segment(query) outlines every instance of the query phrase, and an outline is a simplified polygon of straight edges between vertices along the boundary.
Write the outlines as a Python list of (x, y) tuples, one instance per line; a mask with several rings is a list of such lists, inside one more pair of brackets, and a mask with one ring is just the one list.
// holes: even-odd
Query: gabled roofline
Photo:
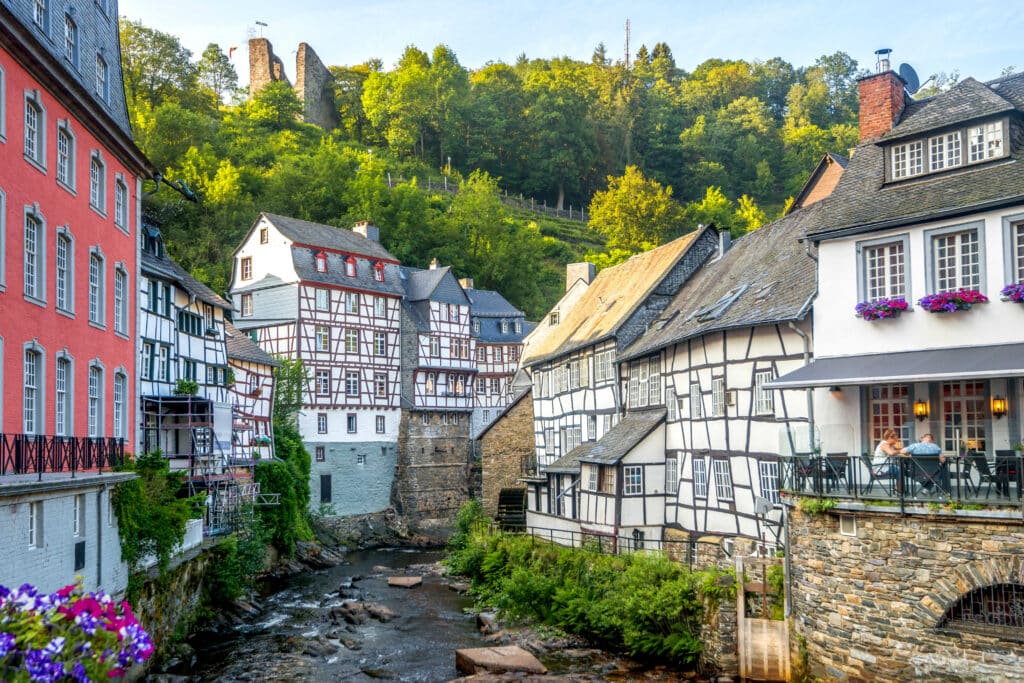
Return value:
[(819, 161), (804, 184), (801, 189), (795, 196), (792, 204), (786, 215), (802, 207), (801, 203), (806, 197), (829, 165), (829, 161), (839, 164), (841, 168), (845, 169), (848, 159), (832, 152), (826, 152)]
[(502, 418), (524, 399), (527, 396), (532, 394), (532, 385), (520, 391), (506, 407), (502, 409), (488, 425), (476, 436), (474, 440), (482, 439), (498, 422)]

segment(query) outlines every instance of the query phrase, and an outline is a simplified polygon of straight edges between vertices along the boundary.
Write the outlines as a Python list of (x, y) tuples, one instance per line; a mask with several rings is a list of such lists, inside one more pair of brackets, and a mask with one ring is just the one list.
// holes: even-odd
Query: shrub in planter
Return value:
[(1000, 292), (1004, 300), (1019, 303), (1024, 303), (1024, 282), (1012, 284), (1006, 285)]
[(988, 298), (977, 290), (961, 289), (951, 292), (945, 292), (927, 295), (917, 302), (921, 307), (930, 312), (953, 312), (959, 310), (969, 310), (975, 303), (988, 303)]
[(869, 321), (899, 317), (901, 312), (907, 310), (908, 306), (906, 300), (902, 297), (895, 298), (887, 298), (871, 301), (860, 302), (855, 307), (855, 311), (857, 316)]

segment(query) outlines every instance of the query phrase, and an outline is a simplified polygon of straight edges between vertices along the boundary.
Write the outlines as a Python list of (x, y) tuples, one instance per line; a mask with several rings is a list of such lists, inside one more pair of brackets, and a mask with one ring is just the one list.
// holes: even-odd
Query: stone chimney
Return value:
[(474, 289), (474, 280), (471, 278), (462, 278), (458, 280), (460, 285), (463, 289)]
[(722, 258), (726, 252), (730, 249), (732, 240), (730, 231), (728, 229), (724, 229), (719, 232), (719, 246), (717, 258)]
[(905, 87), (906, 83), (899, 75), (890, 69), (889, 49), (875, 51), (878, 58), (876, 66), (876, 73), (859, 79), (859, 110), (860, 142), (872, 140), (891, 130), (897, 122), (903, 111), (907, 98)]
[(379, 242), (379, 228), (373, 223), (369, 221), (361, 221), (354, 224), (352, 228), (353, 232), (375, 242)]
[(430, 270), (435, 270), (439, 267), (439, 263), (436, 257), (431, 260), (429, 267)]
[(566, 291), (568, 291), (577, 280), (582, 279), (587, 286), (592, 282), (595, 276), (595, 264), (588, 262), (580, 262), (567, 264), (566, 269)]

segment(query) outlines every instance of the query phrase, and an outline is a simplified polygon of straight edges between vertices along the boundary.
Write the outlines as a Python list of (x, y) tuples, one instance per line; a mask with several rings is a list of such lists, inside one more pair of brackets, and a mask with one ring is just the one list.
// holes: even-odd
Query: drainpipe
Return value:
[(97, 494), (97, 513), (96, 517), (97, 539), (97, 549), (96, 553), (97, 557), (97, 574), (96, 579), (98, 588), (103, 586), (102, 566), (103, 548), (103, 507), (104, 494), (107, 490), (107, 486), (103, 485)]
[[(808, 431), (809, 449), (813, 451), (814, 445), (813, 430), (815, 421), (814, 416), (813, 388), (806, 388), (806, 397), (809, 429)], [(804, 348), (803, 357), (805, 365), (808, 365), (810, 361), (810, 341), (807, 335), (798, 328), (793, 321), (788, 321), (788, 327), (802, 339)]]

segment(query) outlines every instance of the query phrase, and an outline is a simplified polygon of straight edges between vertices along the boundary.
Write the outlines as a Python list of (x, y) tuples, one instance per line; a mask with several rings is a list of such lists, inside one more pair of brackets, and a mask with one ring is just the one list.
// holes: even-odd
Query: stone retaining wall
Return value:
[[(1024, 681), (1024, 635), (1008, 627), (1002, 629), (1002, 638), (939, 627), (947, 610), (971, 590), (1000, 583), (1024, 584), (1024, 531), (1019, 510), (1008, 510), (1002, 518), (982, 518), (979, 513), (943, 511), (902, 516), (894, 512), (836, 511), (815, 515), (791, 508), (789, 520), (789, 540), (794, 661), (800, 663), (799, 641), (805, 639), (807, 674), (828, 681), (914, 681), (925, 680), (996, 681)], [(847, 535), (840, 533), (840, 517), (848, 516)]]

